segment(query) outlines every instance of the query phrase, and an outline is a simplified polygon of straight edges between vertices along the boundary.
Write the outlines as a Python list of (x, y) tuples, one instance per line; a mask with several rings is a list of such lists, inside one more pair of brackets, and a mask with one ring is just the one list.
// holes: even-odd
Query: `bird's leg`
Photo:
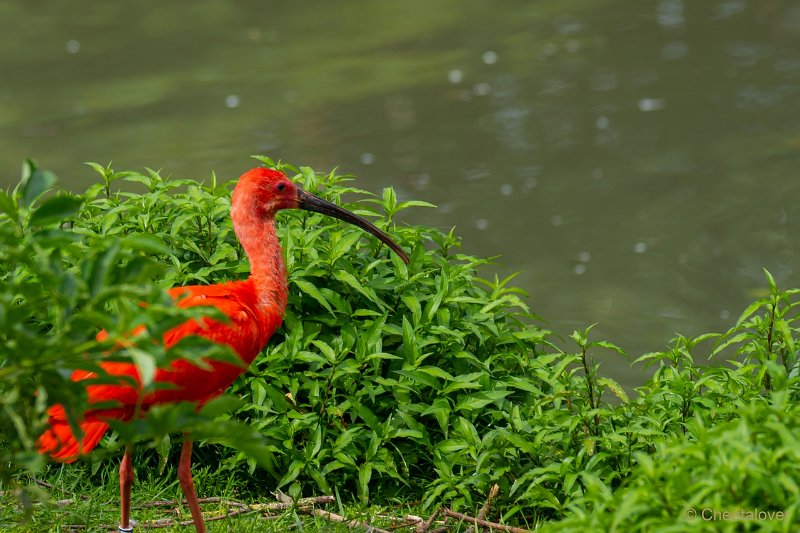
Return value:
[(205, 533), (206, 530), (203, 517), (199, 505), (191, 473), (191, 463), (192, 441), (187, 437), (183, 444), (178, 467), (178, 478), (193, 519), (197, 533)]
[(124, 532), (131, 532), (133, 529), (130, 524), (130, 499), (131, 487), (134, 477), (132, 466), (132, 445), (128, 444), (125, 448), (124, 454), (120, 466), (120, 500), (121, 514), (119, 531)]

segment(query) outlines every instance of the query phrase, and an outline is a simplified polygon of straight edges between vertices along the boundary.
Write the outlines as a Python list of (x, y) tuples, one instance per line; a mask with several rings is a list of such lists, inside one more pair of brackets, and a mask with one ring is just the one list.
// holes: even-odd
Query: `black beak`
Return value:
[(407, 264), (411, 261), (403, 249), (392, 240), (390, 236), (365, 219), (337, 205), (298, 188), (297, 191), (298, 208), (330, 216), (357, 226), (373, 235), (383, 242), (403, 260)]

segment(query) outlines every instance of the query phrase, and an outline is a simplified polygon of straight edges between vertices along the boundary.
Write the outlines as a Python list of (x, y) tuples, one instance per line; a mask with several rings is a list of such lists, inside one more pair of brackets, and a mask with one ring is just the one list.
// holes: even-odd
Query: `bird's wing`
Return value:
[[(104, 404), (104, 407), (87, 411), (78, 422), (80, 429), (80, 439), (73, 433), (64, 408), (61, 404), (52, 405), (48, 411), (48, 429), (37, 439), (37, 447), (40, 453), (47, 454), (57, 461), (69, 463), (74, 461), (81, 455), (89, 453), (98, 443), (108, 428), (107, 419), (129, 420), (135, 412), (135, 406), (140, 396), (138, 388), (130, 384), (99, 384), (87, 386), (87, 392), (90, 404)], [(108, 374), (119, 376), (130, 376), (138, 380), (138, 371), (135, 366), (129, 363), (113, 362), (100, 363)], [(74, 381), (88, 380), (97, 377), (95, 373), (83, 370), (75, 370), (71, 376)]]
[[(178, 306), (184, 308), (199, 306), (214, 307), (228, 317), (226, 321), (206, 318), (184, 322), (166, 332), (161, 339), (165, 347), (170, 348), (186, 336), (201, 336), (213, 342), (230, 346), (243, 360), (241, 365), (222, 364), (215, 361), (210, 362), (214, 371), (226, 370), (225, 376), (210, 376), (198, 366), (184, 360), (175, 360), (166, 368), (156, 370), (155, 382), (171, 383), (180, 388), (206, 389), (223, 377), (225, 382), (229, 381), (226, 375), (232, 372), (241, 373), (258, 353), (280, 322), (280, 318), (263, 321), (255, 310), (256, 303), (251, 291), (244, 287), (243, 282), (233, 282), (224, 285), (175, 287), (167, 292), (176, 300)], [(91, 403), (114, 401), (121, 407), (140, 404), (142, 400), (138, 388), (125, 383), (91, 385), (87, 387)], [(140, 379), (138, 368), (130, 362), (104, 361), (99, 364), (109, 376), (129, 376), (139, 383)], [(71, 377), (74, 381), (96, 378), (97, 374), (84, 370), (76, 370)], [(108, 335), (104, 330), (97, 335), (98, 340), (104, 340)], [(145, 328), (139, 325), (131, 334), (140, 334)]]
[(204, 401), (218, 394), (231, 385), (259, 353), (281, 321), (280, 315), (259, 311), (255, 293), (244, 281), (214, 286), (191, 286), (172, 289), (168, 292), (177, 300), (180, 307), (204, 306), (214, 307), (227, 315), (228, 321), (221, 321), (210, 318), (187, 321), (167, 332), (162, 339), (166, 347), (170, 347), (183, 338), (192, 335), (199, 336), (219, 344), (224, 344), (232, 348), (241, 360), (237, 363), (217, 360), (206, 360), (207, 366), (202, 368), (186, 360), (174, 360), (168, 368), (156, 370), (155, 382), (172, 384), (175, 389), (155, 392), (151, 401), (156, 403), (185, 400), (194, 401)]
[[(227, 323), (212, 319), (190, 320), (168, 331), (163, 337), (163, 343), (168, 348), (187, 336), (196, 335), (231, 346), (243, 360), (241, 364), (231, 364), (218, 361), (208, 361), (210, 367), (203, 368), (185, 360), (174, 360), (167, 369), (157, 369), (154, 381), (172, 385), (172, 388), (158, 390), (142, 399), (140, 387), (126, 383), (89, 385), (87, 389), (90, 404), (109, 402), (116, 403), (85, 413), (85, 420), (79, 422), (84, 436), (79, 443), (66, 420), (63, 406), (55, 405), (50, 408), (49, 428), (36, 443), (40, 451), (60, 461), (72, 462), (78, 455), (87, 453), (96, 446), (107, 428), (106, 419), (130, 420), (138, 407), (145, 409), (150, 405), (165, 402), (188, 401), (202, 402), (222, 392), (240, 375), (260, 351), (281, 321), (280, 314), (258, 313), (255, 293), (241, 281), (221, 285), (176, 287), (168, 291), (180, 307), (209, 306), (217, 308), (228, 317)], [(139, 383), (140, 379), (138, 368), (132, 363), (106, 361), (100, 364), (107, 374), (114, 376), (129, 376)], [(77, 369), (71, 376), (75, 382), (97, 377), (96, 373)], [(107, 333), (102, 330), (97, 337), (99, 341), (107, 338)], [(139, 333), (143, 327), (133, 330), (132, 335)]]
[(168, 348), (186, 336), (197, 335), (215, 342), (227, 344), (244, 358), (246, 352), (251, 351), (253, 342), (259, 341), (262, 336), (261, 331), (264, 325), (260, 319), (260, 315), (256, 310), (256, 301), (251, 291), (244, 289), (244, 282), (234, 282), (226, 284), (209, 286), (194, 286), (176, 287), (167, 291), (176, 300), (179, 307), (184, 308), (199, 306), (214, 307), (228, 317), (227, 322), (205, 317), (202, 321), (190, 320), (168, 331), (163, 338), (164, 345)]
[(57, 461), (69, 463), (74, 462), (81, 454), (86, 454), (96, 446), (108, 427), (107, 423), (95, 417), (90, 417), (79, 423), (82, 435), (80, 442), (76, 439), (68, 422), (63, 406), (59, 404), (51, 407), (48, 411), (49, 415), (48, 428), (37, 440), (37, 448), (40, 453), (49, 455)]

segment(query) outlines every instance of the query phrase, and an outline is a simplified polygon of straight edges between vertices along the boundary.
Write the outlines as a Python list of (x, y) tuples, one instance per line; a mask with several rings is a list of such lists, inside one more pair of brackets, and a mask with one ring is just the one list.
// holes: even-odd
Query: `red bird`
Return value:
[[(186, 336), (195, 335), (230, 346), (242, 359), (242, 365), (206, 360), (211, 369), (202, 368), (185, 360), (178, 360), (156, 371), (154, 381), (171, 385), (140, 397), (141, 383), (137, 367), (131, 363), (105, 362), (100, 365), (109, 375), (131, 377), (140, 384), (139, 390), (130, 384), (87, 385), (89, 403), (115, 402), (119, 407), (88, 410), (80, 422), (82, 435), (80, 441), (72, 433), (62, 405), (53, 405), (49, 411), (49, 427), (37, 442), (39, 451), (61, 462), (72, 462), (95, 447), (108, 428), (107, 419), (130, 420), (136, 413), (158, 404), (187, 401), (201, 404), (222, 393), (252, 362), (281, 323), (287, 301), (287, 280), (282, 251), (275, 228), (275, 214), (282, 209), (303, 209), (329, 215), (360, 227), (385, 243), (408, 264), (408, 256), (388, 235), (364, 219), (336, 205), (300, 189), (282, 173), (272, 169), (255, 168), (242, 175), (233, 191), (231, 215), (234, 230), (250, 261), (251, 273), (247, 280), (207, 286), (189, 286), (172, 288), (169, 292), (180, 307), (214, 306), (225, 314), (230, 322), (224, 323), (207, 318), (201, 323), (188, 321), (168, 331), (162, 339), (167, 349)], [(178, 469), (178, 478), (198, 532), (206, 531), (190, 472), (192, 442), (187, 436), (182, 448)], [(131, 462), (132, 450), (127, 446), (120, 467), (121, 518), (119, 531), (130, 531), (130, 490), (133, 479)], [(95, 378), (97, 374), (78, 370), (70, 378), (75, 381)], [(107, 334), (102, 332), (97, 337), (102, 340)]]

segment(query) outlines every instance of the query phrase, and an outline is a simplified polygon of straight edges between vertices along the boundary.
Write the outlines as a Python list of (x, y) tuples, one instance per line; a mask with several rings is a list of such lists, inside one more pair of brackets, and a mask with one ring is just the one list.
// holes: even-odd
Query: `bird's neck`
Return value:
[(249, 280), (254, 286), (257, 296), (259, 308), (278, 314), (282, 318), (286, 306), (288, 293), (286, 273), (281, 247), (273, 220), (262, 220), (255, 224), (247, 224), (242, 227), (236, 228), (237, 235), (250, 261), (251, 269)]

